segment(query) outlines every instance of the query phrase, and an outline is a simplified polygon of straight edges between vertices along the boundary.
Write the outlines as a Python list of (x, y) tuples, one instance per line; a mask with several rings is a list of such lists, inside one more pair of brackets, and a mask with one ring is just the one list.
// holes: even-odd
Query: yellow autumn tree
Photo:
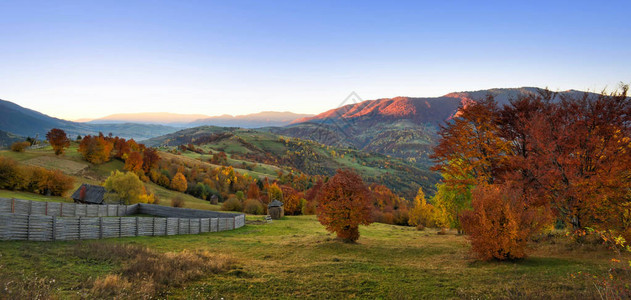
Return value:
[(434, 227), (441, 227), (443, 222), (441, 220), (441, 211), (435, 207), (431, 204), (427, 203), (424, 192), (420, 187), (414, 200), (414, 206), (410, 213), (409, 224), (413, 226)]
[(151, 203), (155, 202), (155, 198), (153, 194), (147, 194), (146, 190), (142, 182), (137, 175), (132, 172), (121, 172), (116, 170), (106, 179), (104, 187), (109, 192), (108, 195), (109, 200), (120, 201), (126, 204), (143, 203)]
[(185, 177), (181, 172), (177, 172), (171, 181), (170, 185), (171, 189), (181, 192), (183, 192), (187, 190), (187, 181)]

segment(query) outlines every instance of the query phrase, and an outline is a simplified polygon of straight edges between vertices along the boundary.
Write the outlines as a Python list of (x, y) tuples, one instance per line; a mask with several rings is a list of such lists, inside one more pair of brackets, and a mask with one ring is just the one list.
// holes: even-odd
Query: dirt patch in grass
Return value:
[(67, 174), (77, 174), (81, 171), (88, 167), (88, 164), (65, 159), (51, 156), (41, 156), (33, 158), (23, 161), (24, 165), (25, 164), (36, 166), (43, 167), (47, 169), (56, 169), (61, 171)]

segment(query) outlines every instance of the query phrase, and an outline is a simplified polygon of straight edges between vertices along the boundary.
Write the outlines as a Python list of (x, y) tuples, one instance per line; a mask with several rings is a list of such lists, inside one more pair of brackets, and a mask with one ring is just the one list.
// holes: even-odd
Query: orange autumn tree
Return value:
[(181, 192), (182, 192), (186, 191), (187, 187), (187, 181), (185, 177), (181, 172), (177, 172), (172, 179), (170, 185), (171, 189)]
[(290, 186), (285, 185), (281, 185), (280, 188), (282, 192), (283, 197), (284, 209), (285, 214), (290, 215), (297, 215), (301, 213), (301, 199), (303, 199), (302, 194), (294, 189)]
[(319, 200), (319, 204), (317, 210), (318, 219), (321, 224), (325, 226), (328, 231), (335, 232), (340, 239), (352, 242), (356, 241), (359, 237), (359, 225), (369, 225), (371, 222), (371, 209), (372, 203), (370, 192), (363, 182), (360, 176), (349, 170), (338, 170), (337, 174), (324, 184), (318, 196)]
[(64, 150), (70, 145), (70, 141), (65, 133), (62, 129), (52, 128), (46, 135), (47, 140), (54, 150), (55, 154), (58, 155), (63, 154)]
[(256, 182), (252, 182), (248, 187), (247, 196), (248, 199), (257, 199), (257, 201), (260, 197), (260, 190)]
[(108, 140), (102, 135), (97, 136), (93, 136), (89, 135), (84, 137), (81, 142), (78, 150), (88, 162), (95, 164), (100, 164), (109, 161), (111, 157), (110, 157), (114, 144), (113, 142)]
[(136, 173), (142, 170), (143, 170), (143, 156), (138, 152), (132, 152), (127, 155), (125, 162), (124, 168), (125, 170), (130, 171)]
[(473, 189), (473, 210), (463, 212), (460, 217), (463, 228), (468, 234), (468, 238), (471, 242), (472, 250), (482, 259), (512, 260), (526, 257), (527, 243), (530, 236), (542, 228), (546, 221), (545, 214), (542, 210), (536, 207), (528, 206), (521, 189), (512, 187), (508, 184), (497, 184), (491, 185), (483, 184)]
[(510, 150), (510, 143), (501, 136), (499, 124), (499, 116), (497, 104), (493, 98), (489, 97), (483, 101), (472, 103), (460, 108), (458, 116), (446, 127), (441, 127), (439, 133), (440, 139), (438, 144), (434, 149), (434, 153), (431, 157), (438, 163), (432, 169), (447, 175), (444, 180), (448, 185), (462, 190), (467, 186), (485, 182), (491, 184), (496, 180), (498, 173), (502, 171), (506, 162), (506, 155)]

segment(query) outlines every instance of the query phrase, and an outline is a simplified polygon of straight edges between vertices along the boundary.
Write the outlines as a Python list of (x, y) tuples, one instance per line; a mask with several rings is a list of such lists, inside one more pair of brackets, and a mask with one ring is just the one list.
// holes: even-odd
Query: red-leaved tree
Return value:
[(64, 150), (70, 145), (70, 141), (67, 136), (64, 130), (56, 128), (52, 128), (46, 135), (48, 141), (54, 150), (55, 154), (58, 155), (63, 154)]
[(328, 231), (335, 232), (340, 239), (353, 242), (359, 238), (359, 225), (369, 225), (371, 222), (371, 199), (370, 192), (363, 182), (360, 176), (353, 172), (348, 170), (338, 170), (337, 174), (330, 179), (322, 188), (318, 196), (319, 200), (319, 204), (317, 209), (318, 219), (322, 225), (324, 225)]

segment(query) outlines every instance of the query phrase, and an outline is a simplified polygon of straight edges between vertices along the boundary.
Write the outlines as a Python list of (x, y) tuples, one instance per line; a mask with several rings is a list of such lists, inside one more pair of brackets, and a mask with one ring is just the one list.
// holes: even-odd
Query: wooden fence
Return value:
[[(91, 205), (67, 203), (41, 202), (13, 199), (0, 198), (0, 240), (54, 241), (59, 240), (96, 239), (116, 237), (151, 236), (164, 236), (182, 234), (196, 234), (208, 232), (215, 232), (236, 229), (245, 225), (245, 215), (189, 209), (183, 209), (147, 204), (123, 205)], [(157, 215), (161, 217), (132, 217), (137, 213)]]

